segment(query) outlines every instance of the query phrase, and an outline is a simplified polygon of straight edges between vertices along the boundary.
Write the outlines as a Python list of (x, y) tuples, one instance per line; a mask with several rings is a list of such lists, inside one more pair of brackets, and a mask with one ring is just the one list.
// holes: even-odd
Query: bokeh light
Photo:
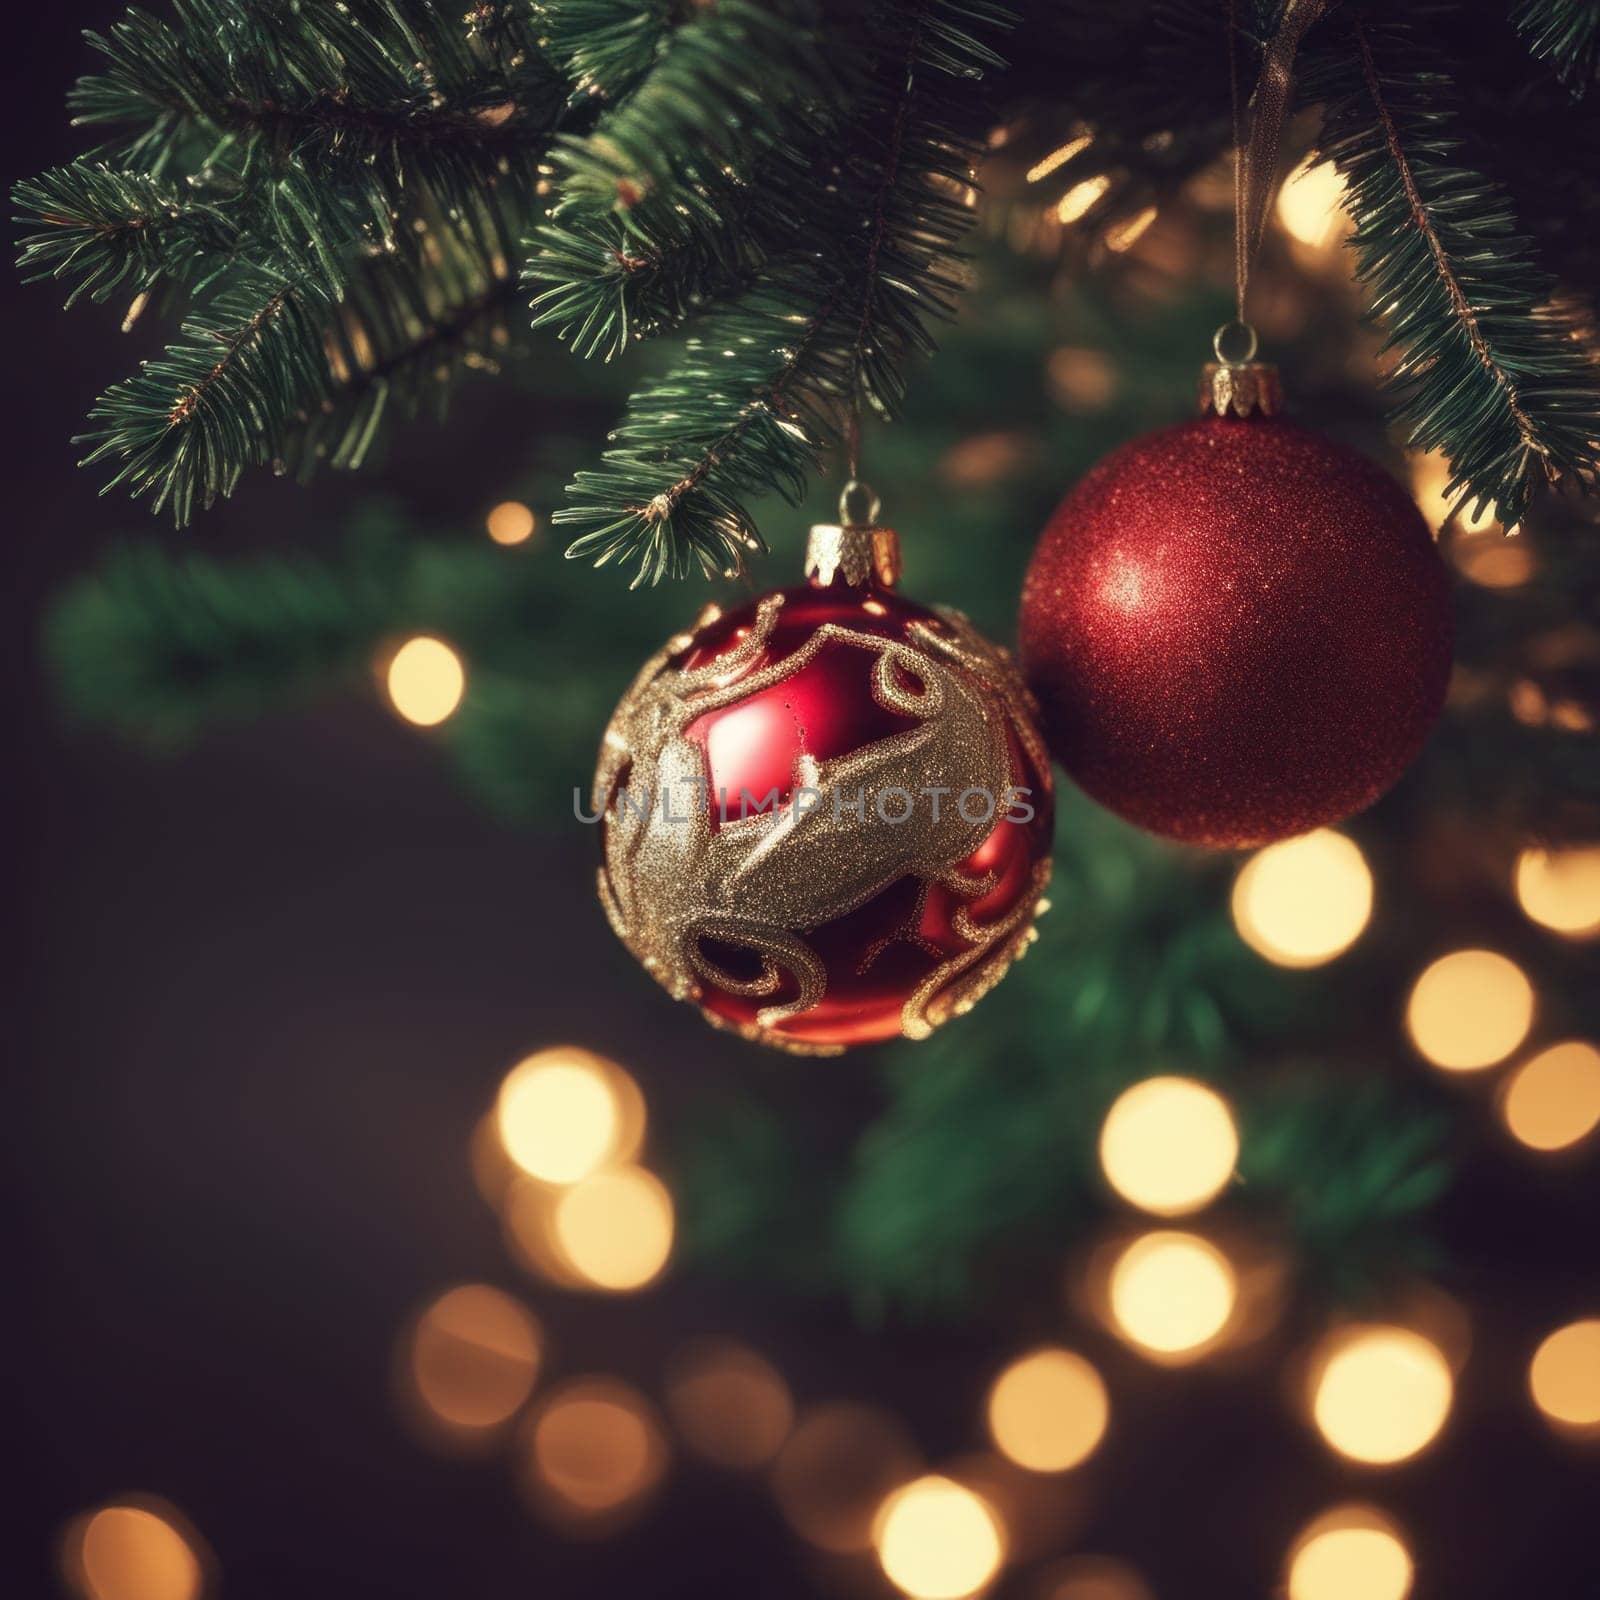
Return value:
[(1368, 1464), (1391, 1464), (1414, 1456), (1435, 1438), (1447, 1418), (1453, 1400), (1453, 1380), (1446, 1357), (1436, 1344), (1414, 1330), (1396, 1326), (1371, 1325), (1341, 1330), (1326, 1341), (1314, 1359), (1310, 1385), (1311, 1411), (1317, 1427), (1330, 1447), (1348, 1458)]
[(154, 1498), (140, 1497), (110, 1504), (73, 1519), (64, 1532), (61, 1547), (62, 1573), (68, 1587), (83, 1600), (198, 1600), (206, 1588), (206, 1563), (197, 1539), (174, 1510)]
[(670, 1193), (656, 1176), (638, 1165), (601, 1170), (564, 1191), (554, 1205), (554, 1239), (571, 1269), (593, 1287), (616, 1292), (640, 1289), (658, 1277), (669, 1259), (674, 1235), (674, 1209)]
[(1062, 1472), (1078, 1465), (1091, 1455), (1104, 1435), (1109, 1419), (1109, 1396), (1098, 1371), (1080, 1355), (1061, 1347), (1045, 1347), (1017, 1359), (999, 1375), (989, 1393), (987, 1409), (988, 1427), (997, 1448), (1014, 1463), (1035, 1472)]
[(551, 1393), (530, 1420), (526, 1435), (525, 1483), (535, 1503), (548, 1517), (577, 1531), (608, 1531), (638, 1511), (663, 1476), (667, 1461), (666, 1438), (651, 1406), (634, 1388), (607, 1376), (574, 1379)]
[(1281, 225), (1298, 243), (1319, 251), (1334, 243), (1343, 235), (1346, 225), (1342, 202), (1346, 186), (1331, 160), (1312, 163), (1308, 157), (1283, 184), (1277, 197), (1276, 212)]
[(1511, 1133), (1522, 1143), (1540, 1152), (1564, 1149), (1586, 1138), (1600, 1123), (1600, 1050), (1587, 1041), (1571, 1040), (1552, 1045), (1526, 1061), (1508, 1078), (1501, 1102), (1501, 1112)]
[(1110, 187), (1110, 179), (1104, 175), (1096, 175), (1083, 180), (1069, 188), (1058, 203), (1056, 210), (1057, 219), (1065, 225), (1078, 221), (1087, 214)]
[(510, 1296), (485, 1284), (466, 1284), (450, 1290), (431, 1303), (415, 1321), (409, 1343), (409, 1382), (429, 1421), (453, 1434), (478, 1435), (501, 1426), (525, 1403), (533, 1389), (541, 1352), (540, 1329), (532, 1313)]
[(886, 1412), (859, 1404), (837, 1403), (817, 1407), (802, 1416), (778, 1456), (772, 1471), (772, 1487), (783, 1516), (804, 1540), (832, 1554), (855, 1554), (872, 1548), (875, 1517), (887, 1496), (921, 1469), (917, 1452), (904, 1428)]
[(1153, 1592), (1137, 1571), (1126, 1563), (1114, 1558), (1090, 1555), (1070, 1557), (1052, 1564), (1038, 1575), (1035, 1582), (1026, 1592), (1030, 1600), (1155, 1600)]
[(1534, 1014), (1534, 991), (1521, 969), (1506, 957), (1483, 949), (1466, 949), (1442, 956), (1425, 969), (1414, 985), (1407, 1004), (1406, 1025), (1417, 1050), (1433, 1064), (1449, 1071), (1475, 1071), (1494, 1065), (1512, 1053), (1527, 1036)]
[(1586, 938), (1600, 932), (1600, 847), (1589, 847), (1552, 851), (1529, 847), (1518, 856), (1514, 877), (1517, 899), (1526, 915), (1538, 924), (1569, 937)]
[(1263, 848), (1253, 856), (1238, 875), (1232, 895), (1232, 914), (1239, 934), (1251, 948), (1276, 965), (1300, 968), (1324, 964), (1350, 947), (1368, 925), (1373, 903), (1373, 879), (1361, 850), (1351, 839), (1331, 830), (1323, 829)]
[(505, 547), (524, 543), (532, 537), (538, 525), (536, 516), (528, 506), (518, 501), (505, 501), (494, 506), (486, 515), (486, 527), (490, 540)]
[(1110, 1310), (1117, 1330), (1135, 1346), (1161, 1357), (1191, 1359), (1212, 1346), (1227, 1326), (1236, 1302), (1237, 1278), (1226, 1256), (1206, 1239), (1185, 1232), (1164, 1230), (1142, 1235), (1121, 1252), (1111, 1270), (1109, 1285)]
[(1201, 1208), (1219, 1193), (1231, 1177), (1239, 1149), (1238, 1133), (1228, 1104), (1213, 1089), (1191, 1079), (1162, 1075), (1142, 1081), (1121, 1093), (1106, 1116), (1099, 1142), (1099, 1156), (1106, 1177), (1116, 1191), (1134, 1205), (1161, 1215), (1178, 1215)]
[(607, 1163), (631, 1155), (642, 1135), (642, 1111), (637, 1106), (631, 1120), (627, 1099), (639, 1100), (636, 1085), (619, 1067), (577, 1047), (563, 1046), (537, 1052), (517, 1064), (501, 1083), (495, 1114), (504, 1149), (523, 1171), (549, 1184), (572, 1184), (588, 1176)]
[(992, 1508), (977, 1493), (947, 1477), (929, 1474), (899, 1488), (886, 1500), (876, 1520), (874, 1539), (880, 1563), (891, 1583), (915, 1600), (961, 1600), (982, 1590), (998, 1572), (1005, 1553), (1001, 1530)]
[(458, 708), (465, 689), (465, 672), (460, 658), (452, 648), (440, 639), (429, 636), (417, 636), (405, 642), (394, 654), (388, 665), (386, 680), (390, 700), (401, 717), (417, 726), (430, 727), (442, 723)]
[(751, 1469), (765, 1464), (775, 1457), (791, 1431), (794, 1415), (793, 1400), (781, 1374), (757, 1353), (731, 1340), (703, 1341), (678, 1355), (667, 1378), (666, 1397), (670, 1415), (689, 1447), (710, 1462), (733, 1469)]
[(1589, 1318), (1572, 1322), (1553, 1332), (1540, 1344), (1529, 1366), (1529, 1384), (1533, 1399), (1546, 1418), (1561, 1427), (1587, 1436), (1600, 1433), (1600, 1318)]
[(1404, 1600), (1411, 1590), (1414, 1572), (1413, 1562), (1404, 1540), (1389, 1519), (1366, 1507), (1350, 1506), (1326, 1514), (1302, 1532), (1289, 1557), (1287, 1586), (1289, 1600)]

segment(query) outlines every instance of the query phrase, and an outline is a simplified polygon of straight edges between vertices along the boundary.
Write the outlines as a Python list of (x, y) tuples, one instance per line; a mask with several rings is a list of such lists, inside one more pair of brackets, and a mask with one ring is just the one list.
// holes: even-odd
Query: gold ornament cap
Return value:
[(1237, 321), (1224, 324), (1214, 336), (1213, 347), (1217, 360), (1203, 366), (1199, 388), (1199, 403), (1201, 414), (1247, 418), (1255, 415), (1272, 416), (1283, 410), (1283, 395), (1276, 365), (1256, 362), (1257, 338), (1250, 324)]
[(878, 523), (880, 501), (871, 487), (853, 478), (846, 485), (840, 497), (839, 525), (813, 525), (808, 536), (804, 573), (811, 585), (824, 588), (841, 581), (845, 586), (893, 588), (901, 574), (901, 553), (897, 532)]

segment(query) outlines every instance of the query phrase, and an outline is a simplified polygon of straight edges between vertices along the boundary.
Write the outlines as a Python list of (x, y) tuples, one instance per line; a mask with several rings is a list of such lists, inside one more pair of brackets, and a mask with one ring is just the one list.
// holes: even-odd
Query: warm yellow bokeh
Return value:
[(527, 1437), (529, 1487), (544, 1510), (574, 1524), (606, 1523), (637, 1506), (661, 1478), (666, 1466), (665, 1438), (646, 1399), (628, 1386), (610, 1378), (585, 1378), (570, 1382), (550, 1396), (533, 1419)]
[(769, 1462), (782, 1447), (794, 1422), (793, 1400), (781, 1374), (757, 1353), (729, 1340), (703, 1343), (683, 1352), (672, 1364), (665, 1395), (673, 1420), (690, 1448), (719, 1466), (749, 1470)]
[(1532, 848), (1521, 851), (1515, 869), (1515, 890), (1520, 905), (1528, 917), (1543, 926), (1570, 937), (1585, 938), (1600, 932), (1600, 847), (1589, 847), (1554, 851)]
[(1083, 180), (1069, 188), (1057, 205), (1056, 216), (1061, 223), (1072, 223), (1082, 218), (1106, 192), (1110, 185), (1110, 179), (1103, 175), (1097, 175)]
[(526, 1401), (533, 1388), (541, 1350), (539, 1327), (531, 1313), (512, 1297), (484, 1284), (468, 1284), (452, 1289), (433, 1302), (417, 1319), (410, 1342), (410, 1375), (414, 1391), (431, 1419), (450, 1429), (469, 1432), (491, 1429), (508, 1420)]
[(797, 1534), (811, 1544), (834, 1554), (854, 1554), (871, 1549), (877, 1512), (890, 1492), (920, 1470), (921, 1464), (913, 1442), (897, 1419), (881, 1409), (850, 1403), (834, 1403), (813, 1408), (799, 1419), (772, 1468), (772, 1489), (782, 1514)]
[(571, 1184), (590, 1175), (617, 1154), (623, 1123), (619, 1099), (603, 1063), (583, 1051), (557, 1047), (526, 1058), (508, 1073), (499, 1091), (496, 1113), (501, 1140), (507, 1153), (522, 1170), (546, 1183)]
[(465, 689), (465, 672), (461, 659), (447, 643), (430, 636), (418, 636), (407, 641), (395, 653), (389, 663), (386, 679), (388, 693), (395, 710), (406, 720), (418, 726), (429, 727), (442, 723), (458, 708)]
[(506, 546), (521, 544), (531, 538), (537, 527), (537, 519), (529, 507), (518, 501), (506, 501), (495, 505), (486, 516), (486, 528), (489, 536), (495, 543)]
[(1312, 162), (1308, 157), (1282, 185), (1277, 198), (1276, 210), (1279, 221), (1292, 238), (1314, 250), (1320, 250), (1340, 239), (1346, 226), (1342, 203), (1345, 190), (1344, 181), (1331, 161)]
[(1572, 1322), (1550, 1334), (1539, 1346), (1530, 1364), (1529, 1385), (1536, 1404), (1545, 1417), (1565, 1428), (1583, 1432), (1600, 1431), (1600, 1317)]
[(1425, 969), (1413, 987), (1407, 1004), (1406, 1025), (1417, 1050), (1430, 1062), (1449, 1071), (1478, 1071), (1502, 1061), (1522, 1043), (1532, 1024), (1535, 997), (1527, 977), (1517, 965), (1502, 955), (1482, 949), (1467, 949), (1442, 956)]
[[(1454, 474), (1449, 460), (1442, 452), (1414, 452), (1407, 458), (1413, 496), (1431, 532), (1437, 536), (1451, 516), (1452, 507), (1461, 502), (1452, 499), (1448, 491)], [(1490, 507), (1486, 504), (1474, 510), (1464, 505), (1452, 524), (1461, 531), (1471, 534), (1491, 533), (1498, 539), (1504, 539)]]
[(1600, 1125), (1600, 1050), (1587, 1041), (1569, 1040), (1546, 1048), (1519, 1067), (1507, 1082), (1500, 1107), (1509, 1130), (1521, 1143), (1540, 1151), (1560, 1150), (1579, 1142)]
[(999, 1451), (1018, 1465), (1035, 1472), (1062, 1472), (1087, 1460), (1102, 1439), (1109, 1420), (1109, 1396), (1100, 1374), (1087, 1360), (1066, 1348), (1046, 1347), (1017, 1359), (998, 1376), (988, 1396), (987, 1417), (990, 1433)]
[(1287, 1588), (1289, 1600), (1404, 1600), (1411, 1590), (1414, 1573), (1413, 1561), (1402, 1538), (1387, 1519), (1364, 1508), (1348, 1508), (1321, 1518), (1301, 1535), (1290, 1557)]
[(1323, 829), (1261, 849), (1248, 861), (1236, 880), (1232, 897), (1232, 913), (1238, 933), (1256, 952), (1278, 965), (1301, 968), (1324, 964), (1350, 947), (1367, 926), (1373, 906), (1373, 879), (1361, 850), (1351, 839), (1331, 830)]
[(1238, 1133), (1229, 1106), (1213, 1089), (1193, 1080), (1171, 1075), (1148, 1079), (1126, 1090), (1113, 1104), (1102, 1127), (1098, 1153), (1106, 1177), (1119, 1194), (1140, 1208), (1168, 1217), (1198, 1210), (1214, 1198), (1230, 1180), (1239, 1151)]
[(1146, 1234), (1127, 1247), (1112, 1266), (1109, 1285), (1110, 1309), (1118, 1330), (1134, 1344), (1160, 1356), (1197, 1356), (1223, 1332), (1233, 1313), (1237, 1291), (1236, 1275), (1226, 1256), (1210, 1242), (1193, 1234), (1165, 1230)]
[(616, 1292), (640, 1289), (660, 1275), (670, 1255), (674, 1232), (674, 1210), (670, 1194), (655, 1175), (636, 1165), (598, 1171), (565, 1190), (556, 1203), (553, 1222), (555, 1241), (568, 1267), (590, 1286)]
[(179, 1527), (151, 1502), (110, 1504), (75, 1520), (66, 1531), (62, 1552), (63, 1571), (69, 1585), (84, 1600), (199, 1600), (206, 1584), (201, 1558)]
[(1453, 1402), (1453, 1378), (1442, 1350), (1412, 1329), (1392, 1326), (1369, 1326), (1342, 1331), (1330, 1339), (1314, 1361), (1311, 1383), (1311, 1407), (1315, 1423), (1329, 1445), (1348, 1458), (1370, 1464), (1391, 1464), (1412, 1456), (1429, 1444), (1442, 1428)]
[(961, 1600), (982, 1590), (998, 1572), (1005, 1553), (998, 1518), (980, 1495), (948, 1478), (929, 1474), (897, 1489), (882, 1506), (873, 1535), (881, 1566), (892, 1583), (913, 1600)]

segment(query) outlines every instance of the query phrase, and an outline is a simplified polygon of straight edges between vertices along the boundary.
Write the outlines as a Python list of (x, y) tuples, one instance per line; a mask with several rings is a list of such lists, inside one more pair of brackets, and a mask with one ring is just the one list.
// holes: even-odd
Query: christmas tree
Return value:
[[(595, 851), (574, 818), (608, 714), (640, 664), (710, 598), (727, 610), (800, 577), (800, 534), (859, 473), (882, 490), (916, 594), (955, 599), (990, 638), (1011, 640), (1025, 564), (1052, 507), (1113, 445), (1184, 414), (1216, 328), (1245, 318), (1282, 368), (1293, 411), (1404, 476), (1453, 575), (1454, 669), (1442, 720), (1411, 771), (1369, 811), (1242, 856), (1155, 840), (1059, 785), (1049, 906), (1030, 952), (970, 1017), (836, 1066), (751, 1067), (755, 1046), (719, 1041), (747, 1071), (707, 1092), (635, 1071), (672, 1137), (657, 1142), (679, 1266), (799, 1306), (847, 1304), (861, 1326), (1015, 1330), (1054, 1325), (1064, 1260), (1079, 1321), (1162, 1364), (1309, 1345), (1316, 1427), (1339, 1456), (1388, 1463), (1418, 1452), (1442, 1426), (1458, 1351), (1438, 1301), (1484, 1275), (1450, 1215), (1506, 1131), (1535, 1150), (1577, 1145), (1597, 1123), (1600, 765), (1592, 735), (1600, 665), (1600, 373), (1593, 318), (1600, 10), (1572, 0), (988, 5), (987, 0), (522, 0), (448, 8), (413, 0), (175, 0), (162, 19), (135, 10), (90, 41), (100, 60), (69, 101), (95, 147), (17, 187), (23, 274), (111, 308), (155, 350), (98, 399), (83, 438), (86, 468), (185, 531), (122, 545), (57, 598), (45, 642), (66, 711), (157, 749), (380, 685), (491, 815)], [(1086, 1455), (1008, 1428), (1000, 1385), (986, 1414), (1005, 1478), (886, 1469), (874, 1540), (887, 1577), (908, 1594), (977, 1593), (1006, 1560), (1058, 1555), (1012, 1477), (1075, 1467)], [(611, 1170), (654, 1185), (620, 1135), (575, 1177), (518, 1148), (510, 1078), (475, 1160), (524, 1262), (565, 1289), (642, 1287), (661, 1266), (607, 1283), (531, 1198)], [(491, 489), (428, 526), (389, 486), (405, 481), (390, 437), (446, 428), (457, 389), (467, 415), (526, 415), (533, 437), (510, 472), (461, 446)], [(310, 481), (321, 467), (363, 471), (373, 490), (339, 528), (304, 491), (319, 546), (239, 556), (198, 548), (209, 514), (268, 470)], [(1308, 1506), (1291, 1594), (1401, 1596), (1440, 1531), (1371, 1518), (1311, 1526)], [(1437, 1417), (1406, 1387), (1396, 1444), (1363, 1434), (1360, 1403), (1321, 1399), (1340, 1352), (1382, 1360), (1397, 1338), (1446, 1391)], [(1317, 1588), (1308, 1573), (1347, 1537), (1406, 1569), (1403, 1587)], [(687, 1055), (700, 1027), (620, 964), (616, 984)], [(977, 1515), (973, 1538), (930, 1577), (917, 1517), (952, 1527)], [(640, 1085), (581, 1050), (564, 1060), (625, 1107)], [(1213, 1323), (1185, 1328), (1171, 1308), (1197, 1281), (1222, 1299)], [(1059, 1391), (1021, 1364), (1006, 1368), (1024, 1417)], [(1366, 650), (1359, 676), (1384, 698), (1405, 666)], [(1261, 1567), (1288, 1559), (1295, 1524), (1262, 1535)], [(1498, 1109), (1459, 1090), (1504, 1063)], [(803, 1538), (821, 1538), (778, 1471), (778, 1499)], [(1157, 1310), (1142, 1324), (1131, 1276), (1144, 1265)], [(421, 1374), (437, 1328), (423, 1318), (410, 1347)], [(1138, 1596), (1114, 1573), (1105, 1586), (1038, 1594)], [(1193, 1593), (1239, 1592), (1201, 1571)]]

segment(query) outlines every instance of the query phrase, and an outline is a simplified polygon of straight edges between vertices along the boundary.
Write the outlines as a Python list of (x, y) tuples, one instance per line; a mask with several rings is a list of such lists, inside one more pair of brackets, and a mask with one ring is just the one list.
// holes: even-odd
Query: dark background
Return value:
[[(668, 1357), (689, 1333), (737, 1333), (775, 1359), (802, 1401), (848, 1396), (882, 1400), (908, 1421), (931, 1461), (977, 1446), (977, 1409), (994, 1367), (1021, 1344), (1064, 1326), (1053, 1292), (982, 1314), (966, 1330), (862, 1329), (847, 1310), (683, 1274), (641, 1301), (562, 1299), (520, 1279), (467, 1172), (466, 1141), (506, 1068), (531, 1047), (574, 1039), (626, 1062), (669, 1136), (681, 1084), (704, 1089), (735, 1075), (804, 1073), (841, 1131), (870, 1112), (874, 1089), (861, 1063), (776, 1063), (717, 1036), (652, 990), (614, 943), (592, 898), (589, 836), (519, 833), (486, 818), (375, 695), (209, 737), (194, 750), (161, 761), (62, 726), (39, 660), (39, 621), (51, 594), (116, 538), (158, 526), (76, 468), (69, 434), (154, 328), (119, 336), (120, 307), (59, 315), (57, 292), (7, 277), (10, 377), (5, 689), (15, 715), (18, 1035), (3, 1130), (11, 1270), (6, 1319), (17, 1420), (7, 1432), (23, 1515), (3, 1557), (19, 1595), (55, 1593), (54, 1542), (64, 1520), (120, 1491), (168, 1496), (205, 1534), (231, 1597), (803, 1595), (835, 1583), (871, 1594), (870, 1576), (816, 1569), (761, 1487), (680, 1460), (651, 1513), (606, 1542), (568, 1543), (526, 1513), (503, 1458), (465, 1464), (430, 1454), (406, 1430), (392, 1397), (391, 1350), (408, 1314), (448, 1283), (481, 1278), (525, 1294), (547, 1325), (553, 1371), (614, 1370), (655, 1394)], [(1164, 1600), (1267, 1594), (1296, 1529), (1336, 1499), (1378, 1498), (1410, 1531), (1421, 1596), (1471, 1600), (1600, 1593), (1595, 1460), (1540, 1428), (1522, 1390), (1527, 1357), (1541, 1332), (1599, 1302), (1595, 1166), (1539, 1166), (1506, 1153), (1479, 1158), (1442, 1217), (1457, 1287), (1475, 1308), (1475, 1344), (1444, 1445), (1419, 1461), (1374, 1478), (1338, 1464), (1288, 1415), (1273, 1380), (1245, 1366), (1162, 1373), (1075, 1327), (1112, 1381), (1118, 1425), (1084, 1481), (1080, 1547), (1129, 1558)], [(388, 454), (384, 481), (430, 526), (474, 528), (537, 448), (539, 418), (487, 385), (469, 390), (448, 429), (411, 428)], [(32, 172), (75, 151), (61, 96), (91, 59), (77, 35), (121, 8), (86, 4), (25, 9), (13, 17), (8, 177)], [(221, 553), (322, 542), (341, 528), (367, 486), (327, 476), (307, 491), (257, 475), (239, 497), (171, 538)]]

